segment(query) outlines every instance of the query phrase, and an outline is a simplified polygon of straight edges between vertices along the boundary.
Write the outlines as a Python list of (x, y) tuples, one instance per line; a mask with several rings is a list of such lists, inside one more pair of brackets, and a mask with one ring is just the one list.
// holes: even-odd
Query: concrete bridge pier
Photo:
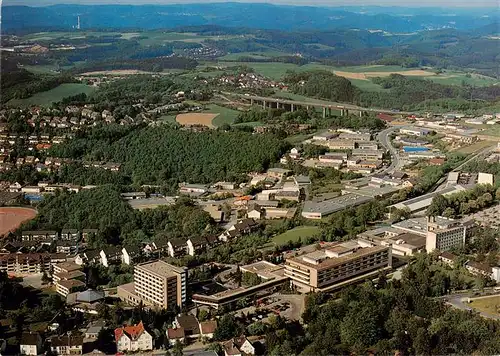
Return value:
[(323, 107), (323, 118), (326, 118), (326, 107)]
[(254, 105), (254, 101), (252, 97), (250, 100), (251, 107), (252, 106)]
[(291, 112), (294, 112), (294, 105), (292, 102), (291, 107)]
[(359, 111), (359, 116), (362, 117), (363, 117), (363, 113), (364, 115), (363, 111)]
[(267, 103), (264, 99), (263, 104), (263, 108), (265, 111), (267, 104)]
[(276, 102), (276, 108), (279, 109), (280, 107), (280, 103), (278, 102)]

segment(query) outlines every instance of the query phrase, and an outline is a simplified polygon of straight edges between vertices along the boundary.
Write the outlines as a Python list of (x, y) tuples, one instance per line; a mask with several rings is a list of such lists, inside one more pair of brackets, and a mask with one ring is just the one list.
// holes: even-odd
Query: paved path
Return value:
[(499, 296), (500, 293), (493, 294), (485, 296), (475, 297), (470, 296), (473, 293), (466, 293), (464, 294), (460, 294), (447, 296), (446, 304), (450, 305), (458, 309), (467, 310), (473, 310), (479, 312), (480, 315), (486, 318), (500, 320), (500, 316), (481, 311), (474, 309), (471, 305), (466, 302), (469, 298), (472, 300), (478, 299), (482, 299), (495, 296)]

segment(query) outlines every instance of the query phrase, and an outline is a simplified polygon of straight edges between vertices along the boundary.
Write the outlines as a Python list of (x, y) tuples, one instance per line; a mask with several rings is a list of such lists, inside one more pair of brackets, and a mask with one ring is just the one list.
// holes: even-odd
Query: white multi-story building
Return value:
[(141, 299), (150, 304), (163, 308), (167, 308), (171, 305), (181, 306), (185, 304), (186, 300), (187, 272), (187, 268), (177, 267), (169, 264), (163, 261), (159, 260), (158, 261), (142, 264), (135, 267), (134, 276), (134, 280), (135, 294)]

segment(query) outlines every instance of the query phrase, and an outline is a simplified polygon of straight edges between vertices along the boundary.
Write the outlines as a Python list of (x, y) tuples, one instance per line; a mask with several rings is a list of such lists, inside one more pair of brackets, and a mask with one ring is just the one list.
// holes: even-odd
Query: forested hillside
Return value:
[(124, 135), (120, 128), (106, 134), (98, 132), (100, 129), (93, 130), (53, 149), (51, 153), (59, 157), (81, 158), (93, 161), (109, 161), (122, 163), (122, 174), (132, 177), (132, 182), (138, 184), (167, 184), (172, 187), (180, 182), (207, 183), (223, 180), (237, 181), (245, 172), (262, 171), (269, 167), (271, 163), (278, 161), (287, 148), (287, 144), (272, 134), (256, 135), (239, 131), (224, 132), (215, 130), (195, 133), (166, 125), (165, 126), (141, 128)]
[(95, 246), (99, 245), (137, 245), (148, 240), (152, 240), (156, 237), (179, 238), (185, 238), (202, 235), (207, 227), (215, 226), (213, 221), (208, 214), (188, 199), (180, 199), (173, 206), (165, 206), (154, 209), (135, 210), (125, 201), (121, 198), (119, 187), (111, 185), (107, 185), (82, 191), (78, 193), (64, 192), (52, 196), (48, 196), (37, 206), (38, 214), (36, 218), (24, 224), (19, 230), (43, 229), (52, 229), (59, 230), (65, 228), (79, 229), (79, 230), (92, 228), (99, 229), (99, 235), (90, 243)]
[(290, 85), (290, 90), (295, 93), (311, 97), (355, 104), (365, 107), (392, 108), (415, 110), (443, 109), (452, 110), (472, 110), (487, 106), (488, 101), (493, 104), (500, 96), (500, 86), (474, 87), (465, 85), (459, 86), (446, 85), (435, 83), (429, 80), (408, 77), (398, 74), (392, 74), (387, 77), (372, 78), (373, 82), (381, 86), (386, 91), (364, 91), (356, 87), (348, 80), (326, 71), (314, 71), (299, 73), (290, 73), (283, 80)]

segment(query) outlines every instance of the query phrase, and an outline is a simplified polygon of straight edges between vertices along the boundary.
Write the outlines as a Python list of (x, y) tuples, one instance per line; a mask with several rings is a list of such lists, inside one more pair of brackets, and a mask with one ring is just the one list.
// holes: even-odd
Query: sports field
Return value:
[(274, 244), (279, 245), (285, 244), (289, 241), (296, 241), (300, 238), (304, 239), (305, 238), (313, 236), (321, 231), (319, 227), (315, 226), (300, 226), (285, 232), (272, 238)]
[(12, 207), (0, 207), (0, 237), (16, 229), (24, 222), (33, 219), (37, 214), (36, 210), (30, 208)]
[(21, 99), (13, 99), (6, 103), (10, 106), (17, 106), (26, 107), (34, 105), (41, 106), (50, 106), (54, 102), (60, 101), (64, 98), (70, 96), (76, 95), (82, 93), (90, 94), (90, 93), (94, 92), (95, 88), (84, 84), (74, 83), (64, 83), (53, 89), (35, 94), (29, 98)]
[(196, 125), (201, 125), (213, 128), (212, 120), (219, 114), (207, 113), (185, 113), (183, 114), (178, 114), (176, 117), (176, 121), (181, 125), (189, 126)]

